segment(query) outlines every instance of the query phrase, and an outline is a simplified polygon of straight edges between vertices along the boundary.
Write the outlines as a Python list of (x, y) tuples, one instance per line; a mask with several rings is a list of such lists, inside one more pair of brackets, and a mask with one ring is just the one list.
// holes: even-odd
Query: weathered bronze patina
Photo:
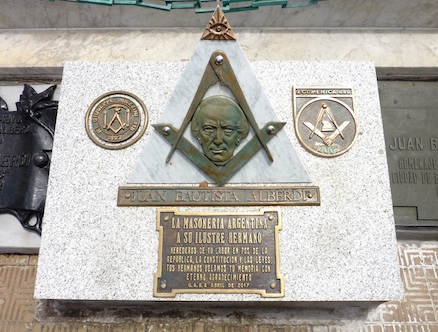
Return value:
[[(264, 149), (269, 160), (274, 161), (267, 145), (268, 141), (280, 131), (286, 123), (282, 122), (270, 122), (261, 129), (259, 128), (236, 77), (228, 58), (223, 51), (218, 50), (212, 53), (196, 93), (180, 128), (176, 129), (170, 124), (153, 124), (154, 128), (172, 145), (166, 161), (169, 162), (176, 148), (219, 185), (223, 185), (251, 159), (260, 149)], [(217, 83), (228, 87), (236, 99), (236, 101), (224, 96), (219, 95), (204, 99), (206, 93), (210, 86)], [(197, 138), (202, 150), (190, 143), (183, 135), (190, 123), (193, 135)], [(247, 135), (250, 127), (254, 132), (254, 137), (234, 156), (234, 150)]]
[(293, 108), (295, 128), (296, 134), (303, 147), (313, 154), (323, 157), (335, 157), (343, 154), (349, 150), (353, 145), (358, 135), (358, 129), (356, 115), (353, 105), (353, 92), (351, 88), (326, 87), (293, 87)]
[(284, 297), (284, 285), (283, 276), (280, 272), (279, 246), (278, 233), (281, 228), (281, 219), (278, 210), (263, 210), (252, 213), (191, 213), (179, 212), (174, 209), (163, 209), (158, 211), (157, 218), (157, 229), (159, 233), (159, 247), (158, 270), (155, 275), (154, 290), (154, 297), (174, 297), (179, 293), (252, 293), (259, 294), (265, 297)]
[[(254, 136), (233, 158), (232, 157), (226, 165), (219, 167), (205, 156), (205, 155), (186, 139), (183, 136), (178, 143), (178, 149), (199, 168), (218, 184), (223, 185), (247, 163), (262, 147), (259, 140)], [(282, 129), (285, 123), (277, 123), (271, 122), (266, 124), (261, 131), (261, 137), (268, 142), (274, 135), (277, 132)], [(177, 130), (170, 125), (153, 125), (156, 130), (161, 131), (162, 135), (171, 143), (176, 143)]]
[(268, 187), (167, 187), (139, 186), (124, 186), (119, 188), (118, 199), (118, 206), (263, 206), (272, 205), (287, 206), (320, 205), (320, 198), (319, 187), (311, 186), (288, 187), (284, 186)]
[(206, 28), (200, 40), (237, 40), (237, 39), (223, 12), (221, 8), (217, 6), (215, 11)]
[(205, 99), (201, 102), (196, 111), (191, 122), (191, 129), (193, 136), (197, 139), (201, 146), (206, 157), (217, 166), (223, 166), (227, 164), (233, 156), (235, 148), (239, 145), (241, 140), (247, 136), (249, 132), (249, 126), (245, 116), (237, 103), (228, 97), (222, 96), (214, 96)]
[(96, 99), (91, 105), (87, 111), (85, 119), (87, 133), (91, 140), (99, 146), (108, 149), (119, 149), (127, 147), (133, 144), (141, 138), (146, 129), (148, 121), (147, 111), (145, 106), (139, 98), (131, 93), (123, 91), (114, 91), (105, 94)]

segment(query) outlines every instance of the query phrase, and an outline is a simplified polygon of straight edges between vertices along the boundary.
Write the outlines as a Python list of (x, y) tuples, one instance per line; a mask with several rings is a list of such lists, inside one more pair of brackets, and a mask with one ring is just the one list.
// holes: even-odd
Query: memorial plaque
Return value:
[(264, 210), (252, 213), (187, 213), (172, 209), (163, 209), (158, 211), (157, 222), (157, 229), (160, 234), (158, 271), (155, 275), (154, 297), (175, 297), (177, 293), (253, 293), (260, 294), (264, 297), (284, 297), (283, 275), (279, 273), (279, 246), (278, 233), (281, 228), (281, 219), (278, 210)]
[[(254, 71), (237, 40), (220, 39), (200, 40), (188, 63), (174, 62), (67, 63), (64, 69), (63, 83), (65, 88), (59, 119), (60, 140), (54, 152), (45, 227), (35, 293), (36, 299), (58, 299), (82, 301), (118, 301), (122, 303), (157, 303), (221, 305), (298, 306), (317, 303), (325, 307), (352, 303), (374, 305), (378, 301), (394, 301), (401, 297), (399, 266), (395, 256), (396, 244), (385, 149), (374, 67), (371, 63), (293, 61), (254, 63)], [(96, 97), (111, 86), (134, 92), (151, 106), (151, 126), (134, 147), (116, 150), (102, 149), (86, 136), (84, 125), (85, 111)], [(307, 123), (318, 129), (309, 142), (348, 149), (357, 134), (357, 125), (349, 109), (333, 99), (341, 100), (351, 109), (351, 91), (355, 91), (361, 130), (360, 139), (350, 152), (338, 158), (321, 158), (311, 155), (298, 145), (291, 131), (291, 86), (320, 82), (321, 88), (344, 82), (346, 95), (326, 89), (321, 97), (331, 111), (318, 102), (310, 103), (313, 117), (303, 118), (307, 138), (312, 133)], [(114, 117), (116, 132), (125, 117), (107, 113), (107, 125)], [(218, 8), (214, 22), (221, 22), (213, 28), (228, 29)], [(318, 207), (319, 197), (316, 185), (320, 188), (323, 203)], [(298, 202), (305, 206), (288, 206)], [(161, 204), (173, 206), (155, 208)], [(241, 208), (237, 204), (254, 206)], [(94, 80), (83, 79), (92, 75)]]
[[(53, 135), (57, 112), (57, 101), (52, 100), (56, 85), (38, 94), (31, 86), (25, 85), (24, 90), (17, 105), (17, 111), (0, 111), (0, 213), (10, 213), (17, 217), (21, 223), (26, 229), (40, 233), (45, 202), (50, 163), (51, 152), (53, 143)], [(36, 216), (36, 223), (30, 220)]]
[(385, 139), (394, 210), (396, 226), (438, 226), (438, 97), (438, 85), (434, 83), (419, 83), (414, 86), (407, 82), (386, 82), (380, 85), (380, 92), (382, 107), (382, 116), (385, 133)]

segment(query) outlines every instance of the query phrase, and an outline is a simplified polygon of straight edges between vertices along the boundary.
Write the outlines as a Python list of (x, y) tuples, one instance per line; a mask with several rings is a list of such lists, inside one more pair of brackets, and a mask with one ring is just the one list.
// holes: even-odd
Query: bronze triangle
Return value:
[(223, 12), (219, 6), (217, 6), (215, 11), (208, 24), (200, 40), (237, 40), (237, 39)]

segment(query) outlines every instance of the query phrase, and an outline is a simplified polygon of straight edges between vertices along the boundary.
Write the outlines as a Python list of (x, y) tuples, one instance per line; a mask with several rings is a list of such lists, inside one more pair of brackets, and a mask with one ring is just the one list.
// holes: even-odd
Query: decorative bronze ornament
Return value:
[[(269, 159), (274, 161), (266, 143), (280, 131), (285, 124), (284, 122), (270, 122), (260, 129), (257, 124), (235, 75), (228, 58), (223, 51), (218, 50), (212, 53), (192, 102), (179, 130), (168, 124), (153, 124), (154, 127), (172, 146), (165, 162), (169, 162), (176, 148), (198, 167), (220, 185), (224, 184), (254, 156), (260, 149), (264, 149)], [(236, 101), (224, 96), (215, 96), (203, 99), (208, 88), (218, 82), (229, 88), (235, 97)], [(186, 139), (182, 136), (191, 122), (191, 132), (198, 140), (202, 149), (203, 153)], [(250, 126), (256, 135), (234, 156), (234, 149), (247, 134)]]
[(353, 105), (353, 93), (351, 88), (323, 87), (293, 87), (293, 108), (295, 129), (297, 137), (304, 148), (313, 154), (323, 157), (335, 157), (343, 154), (353, 146), (358, 134), (357, 118)]
[(237, 39), (228, 22), (223, 12), (218, 5), (204, 32), (200, 40), (237, 40)]
[(89, 108), (86, 113), (85, 122), (87, 133), (92, 141), (100, 147), (108, 149), (121, 149), (130, 146), (140, 139), (146, 129), (148, 121), (147, 109), (141, 100), (136, 96), (128, 92), (122, 91), (114, 91), (105, 94), (96, 99)]
[(23, 227), (31, 231), (41, 234), (50, 164), (58, 105), (58, 101), (52, 100), (57, 85), (55, 85), (38, 94), (30, 85), (25, 84), (24, 89), (17, 103), (17, 111), (9, 111), (5, 101), (0, 98), (0, 215), (5, 213), (12, 214), (19, 220)]
[(278, 210), (272, 209), (255, 212), (215, 213), (198, 213), (180, 212), (176, 209), (159, 209), (157, 216), (157, 231), (159, 231), (159, 245), (158, 270), (154, 279), (154, 297), (174, 297), (179, 293), (240, 293), (259, 294), (264, 297), (284, 297), (284, 283), (283, 276), (280, 272), (279, 241), (278, 233), (281, 229), (281, 216)]

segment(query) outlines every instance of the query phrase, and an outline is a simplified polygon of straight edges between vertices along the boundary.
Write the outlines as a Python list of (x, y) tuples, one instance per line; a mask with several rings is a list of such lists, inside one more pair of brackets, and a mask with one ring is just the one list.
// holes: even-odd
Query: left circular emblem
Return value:
[(114, 91), (105, 94), (97, 98), (88, 109), (85, 117), (86, 129), (87, 133), (92, 141), (100, 147), (108, 149), (121, 149), (130, 146), (140, 139), (146, 129), (148, 121), (148, 117), (146, 108), (142, 101), (136, 96), (128, 92), (122, 91)]

